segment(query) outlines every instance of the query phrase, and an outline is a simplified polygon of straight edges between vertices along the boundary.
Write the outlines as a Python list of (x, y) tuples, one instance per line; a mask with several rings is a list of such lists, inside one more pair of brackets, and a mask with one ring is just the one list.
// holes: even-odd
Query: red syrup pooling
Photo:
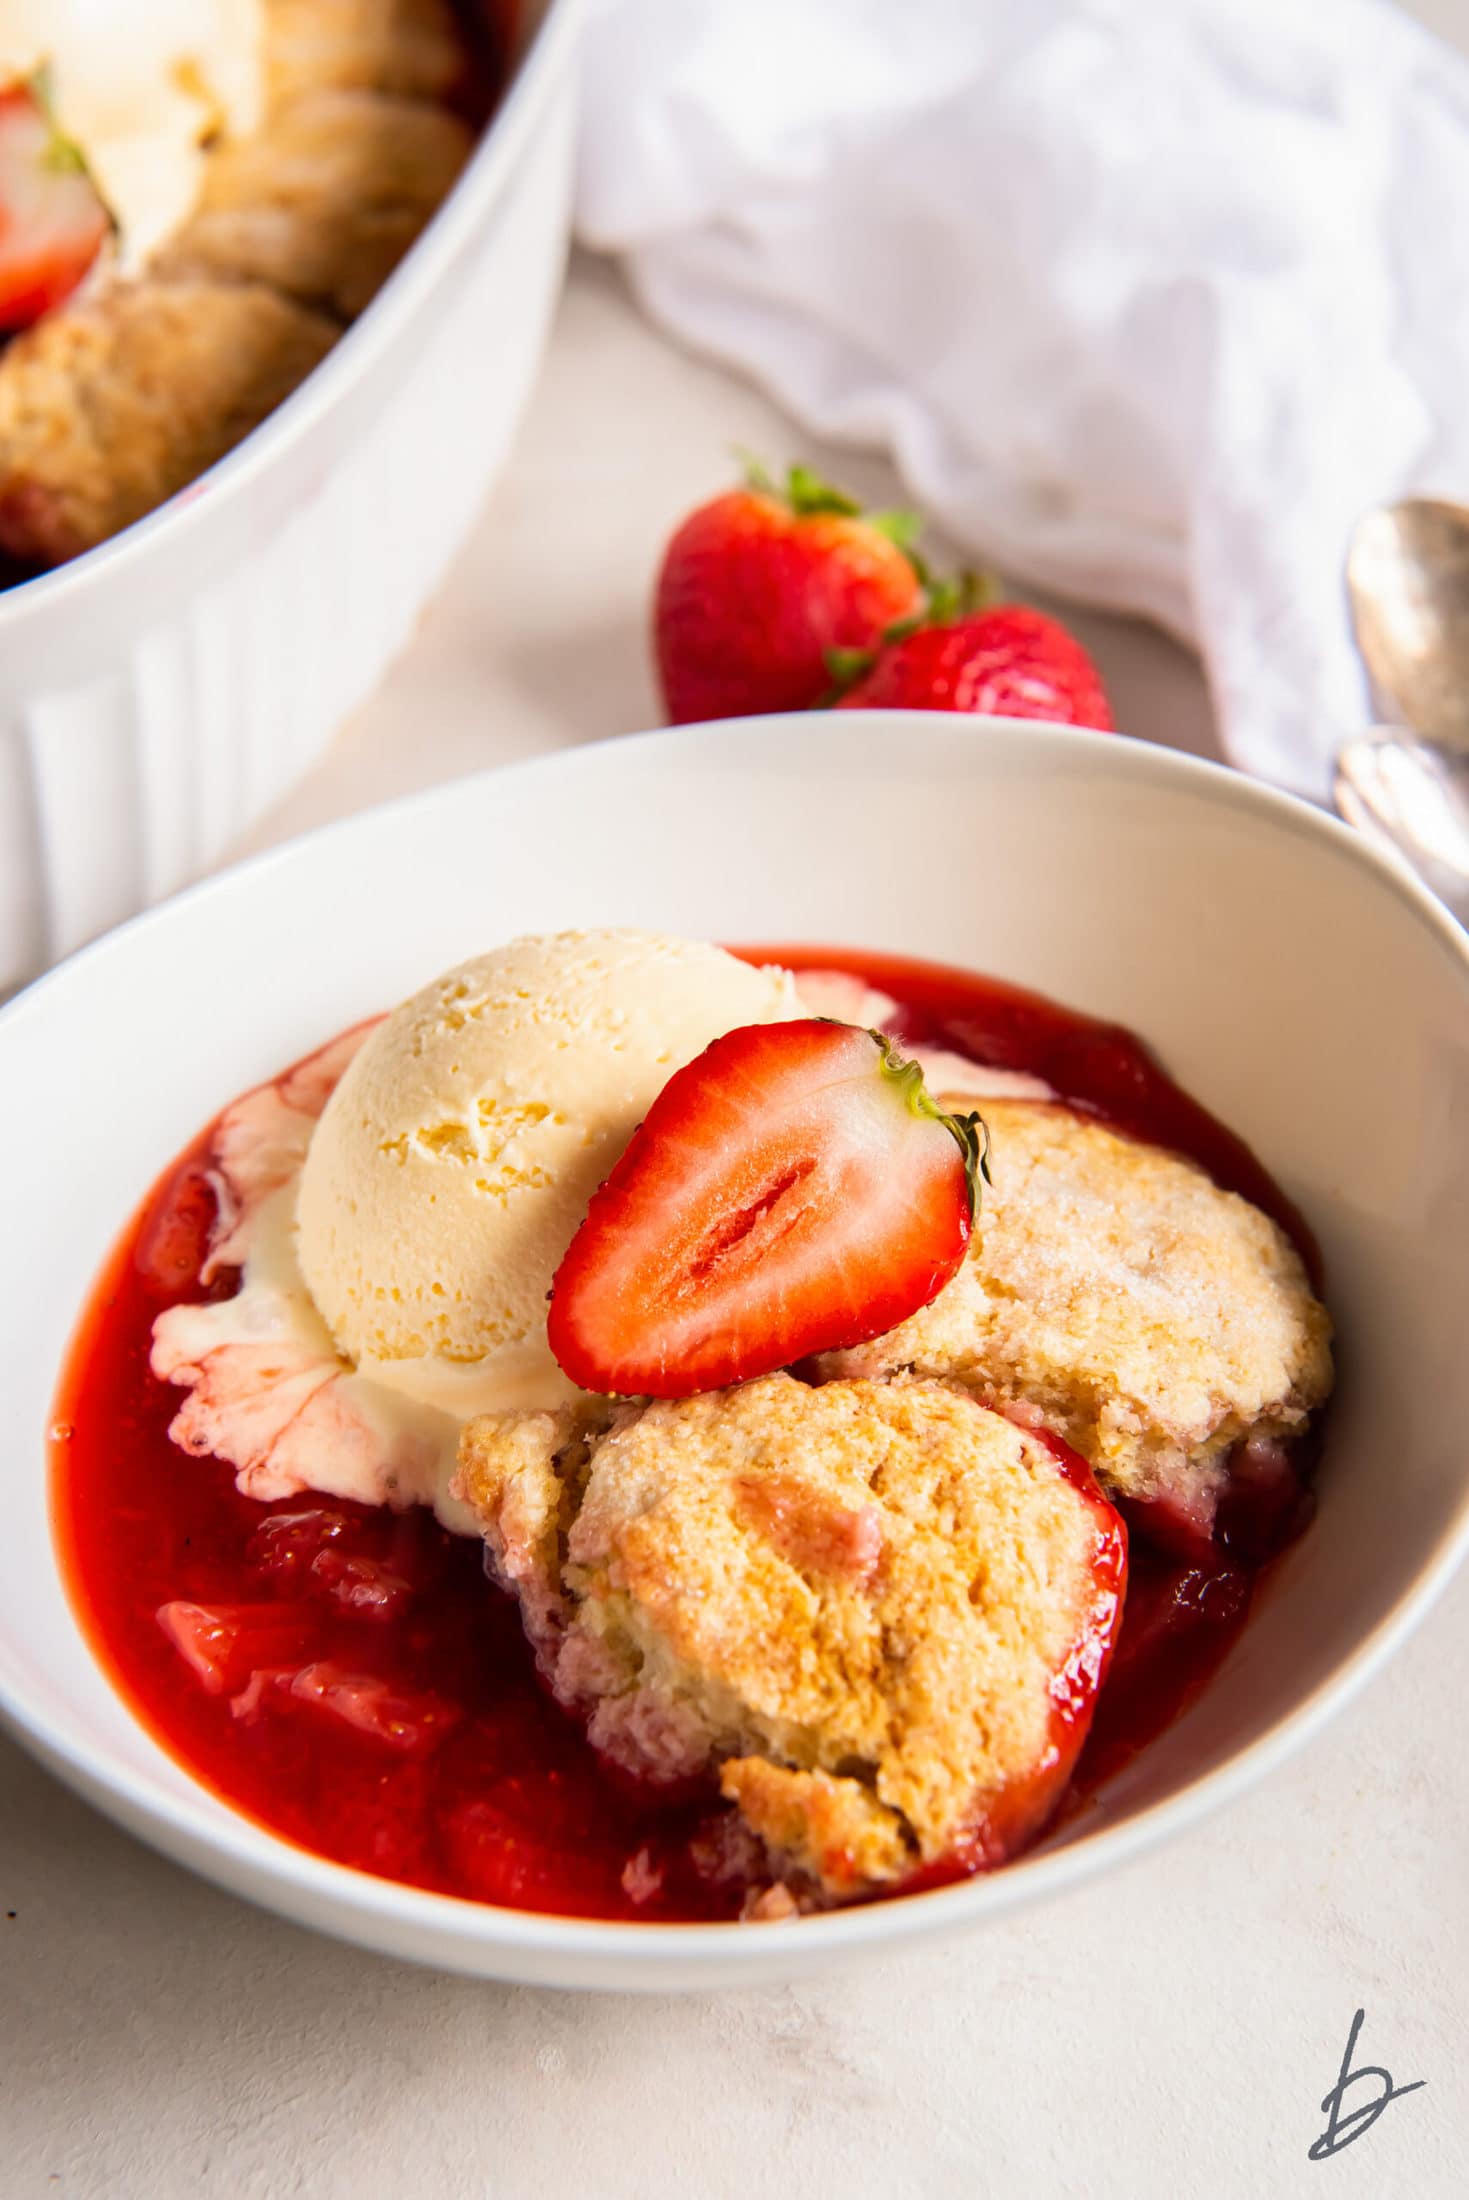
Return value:
[[(727, 1813), (698, 1802), (650, 1802), (605, 1768), (540, 1686), (514, 1604), (485, 1581), (479, 1544), (449, 1536), (421, 1509), (398, 1514), (310, 1495), (267, 1507), (239, 1494), (226, 1464), (187, 1457), (166, 1434), (180, 1395), (148, 1370), (152, 1322), (166, 1304), (229, 1297), (237, 1276), (199, 1283), (214, 1208), (206, 1167), (211, 1125), (158, 1182), (109, 1258), (75, 1337), (58, 1390), (51, 1443), (53, 1516), (65, 1577), (96, 1654), (144, 1725), (193, 1774), (241, 1811), (308, 1850), (372, 1873), (465, 1898), (555, 1913), (658, 1923), (735, 1917), (746, 1885), (696, 1871), (692, 1849), (717, 1852)], [(986, 979), (872, 954), (764, 948), (758, 959), (849, 970), (902, 1000), (903, 1035), (1039, 1074), (1102, 1119), (1185, 1152), (1280, 1219), (1310, 1254), (1305, 1228), (1246, 1148), (1174, 1087), (1131, 1036)], [(1063, 1812), (1128, 1760), (1196, 1698), (1244, 1623), (1260, 1566), (1303, 1525), (1308, 1503), (1299, 1485), (1288, 1507), (1274, 1490), (1261, 1511), (1228, 1524), (1235, 1547), (1174, 1556), (1149, 1543), (1146, 1519), (1133, 1518), (1123, 1625)], [(961, 1856), (913, 1884), (939, 1884), (989, 1860)], [(1072, 1737), (1084, 1720), (1061, 1708)]]
[[(540, 1687), (514, 1604), (486, 1581), (479, 1544), (449, 1535), (420, 1507), (399, 1514), (311, 1495), (267, 1507), (238, 1493), (228, 1465), (187, 1457), (166, 1434), (181, 1394), (148, 1370), (152, 1322), (165, 1305), (230, 1297), (238, 1274), (199, 1284), (213, 1210), (203, 1172), (207, 1132), (160, 1182), (111, 1256), (72, 1348), (57, 1398), (52, 1438), (54, 1523), (66, 1578), (96, 1654), (146, 1727), (190, 1772), (246, 1814), (309, 1850), (378, 1875), (477, 1900), (576, 1916), (693, 1919), (735, 1915), (744, 1890), (706, 1888), (685, 1855), (701, 1813), (641, 1805), (604, 1774), (583, 1739)], [(664, 1874), (662, 1892), (637, 1904), (621, 1888), (622, 1872), (643, 1850), (642, 1878)], [(219, 1618), (215, 1628), (194, 1620), (194, 1659), (181, 1654), (192, 1604)], [(303, 1692), (285, 1683), (303, 1668), (315, 1677)]]

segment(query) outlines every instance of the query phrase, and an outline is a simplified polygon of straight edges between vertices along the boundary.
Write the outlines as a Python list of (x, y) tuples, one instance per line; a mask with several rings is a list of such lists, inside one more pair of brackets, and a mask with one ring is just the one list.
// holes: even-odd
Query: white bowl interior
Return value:
[[(1123, 741), (1051, 728), (890, 713), (842, 717), (748, 722), (609, 743), (459, 784), (351, 821), (209, 883), (87, 950), (0, 1015), (0, 1149), (12, 1155), (0, 1252), (0, 1390), (9, 1405), (1, 1477), (8, 1527), (0, 1546), (0, 1704), (51, 1761), (136, 1829), (244, 1891), (375, 1945), (496, 1975), (619, 1984), (711, 1983), (970, 1920), (1107, 1860), (1176, 1821), (1279, 1749), (1372, 1664), (1451, 1563), (1465, 1525), (1469, 1366), (1460, 1331), (1469, 1292), (1469, 1189), (1461, 1104), (1469, 1076), (1469, 951), (1423, 895), (1331, 821), (1218, 770)], [(309, 1859), (241, 1821), (201, 1790), (136, 1726), (94, 1664), (60, 1586), (48, 1525), (42, 1439), (68, 1334), (107, 1246), (160, 1167), (225, 1099), (456, 959), (519, 931), (610, 922), (741, 941), (849, 943), (924, 956), (998, 974), (1135, 1028), (1188, 1088), (1247, 1138), (1315, 1225), (1325, 1256), (1341, 1361), (1315, 1526), (1279, 1567), (1231, 1658), (1199, 1704), (1045, 1849), (1008, 1872), (943, 1893), (783, 1929), (602, 1927), (524, 1919), (401, 1890)]]

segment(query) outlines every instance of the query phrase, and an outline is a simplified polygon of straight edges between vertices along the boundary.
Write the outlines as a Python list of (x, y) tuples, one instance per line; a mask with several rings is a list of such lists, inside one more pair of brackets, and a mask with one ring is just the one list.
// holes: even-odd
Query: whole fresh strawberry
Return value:
[(958, 1268), (970, 1236), (987, 1141), (980, 1118), (947, 1116), (927, 1095), (920, 1070), (881, 1034), (817, 1018), (735, 1029), (670, 1079), (597, 1194), (553, 1281), (547, 1335), (558, 1363), (584, 1389), (675, 1398), (752, 1379), (813, 1355), (880, 1336), (933, 1299)]
[(714, 499), (684, 520), (667, 547), (655, 591), (654, 648), (667, 712), (674, 723), (811, 707), (831, 695), (828, 652), (872, 649), (892, 624), (916, 615), (924, 601), (922, 570), (908, 551), (920, 522), (907, 513), (864, 515), (856, 502), (800, 465), (791, 467), (784, 489), (753, 465), (743, 486)]
[(22, 330), (65, 301), (92, 266), (112, 225), (108, 210), (91, 179), (79, 149), (60, 132), (48, 104), (44, 71), (26, 79), (14, 79), (0, 86), (0, 331)]
[(831, 667), (838, 677), (856, 678), (841, 696), (839, 707), (917, 708), (1041, 719), (1112, 731), (1114, 722), (1098, 670), (1083, 646), (1056, 620), (1030, 607), (1007, 603), (917, 625), (890, 638), (867, 663), (837, 656)]

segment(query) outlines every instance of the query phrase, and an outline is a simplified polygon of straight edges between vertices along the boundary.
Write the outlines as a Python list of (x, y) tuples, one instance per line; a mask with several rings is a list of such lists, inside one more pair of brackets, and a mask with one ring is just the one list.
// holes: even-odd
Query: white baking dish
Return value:
[(0, 993), (207, 868), (310, 765), (402, 646), (465, 533), (505, 454), (535, 375), (564, 270), (572, 176), (576, 0), (524, 0), (521, 56), (503, 101), (457, 188), (393, 278), (310, 379), (233, 453), (151, 517), (64, 568), (0, 594)]

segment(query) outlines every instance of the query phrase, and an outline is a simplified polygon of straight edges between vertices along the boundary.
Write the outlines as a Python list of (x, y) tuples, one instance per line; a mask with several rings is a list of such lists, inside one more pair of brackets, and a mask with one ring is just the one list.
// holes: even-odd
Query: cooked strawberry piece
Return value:
[(351, 1544), (362, 1536), (361, 1525), (353, 1516), (329, 1506), (268, 1514), (246, 1543), (245, 1557), (252, 1570), (267, 1578), (292, 1585), (306, 1581), (317, 1558), (332, 1547)]
[(1227, 1455), (1227, 1473), (1194, 1480), (1187, 1477), (1163, 1486), (1147, 1500), (1132, 1500), (1126, 1508), (1132, 1525), (1164, 1553), (1209, 1569), (1218, 1564), (1221, 1552), (1252, 1567), (1264, 1563), (1304, 1530), (1315, 1508), (1310, 1482), (1310, 1447), (1299, 1438), (1292, 1442), (1271, 1434), (1254, 1434), (1236, 1444)]
[(219, 1214), (204, 1273), (206, 1282), (221, 1269), (241, 1266), (247, 1254), (259, 1208), (300, 1170), (314, 1126), (314, 1118), (289, 1106), (276, 1085), (266, 1085), (240, 1098), (225, 1111), (214, 1131), (211, 1152), (219, 1198)]
[(298, 1063), (278, 1079), (247, 1092), (227, 1109), (214, 1130), (210, 1157), (218, 1210), (204, 1272), (206, 1283), (219, 1269), (240, 1266), (248, 1252), (259, 1210), (267, 1200), (299, 1171), (317, 1119), (355, 1053), (379, 1017), (355, 1026)]
[(1214, 1527), (1217, 1541), (1234, 1558), (1256, 1566), (1277, 1553), (1309, 1524), (1315, 1506), (1309, 1479), (1311, 1457), (1308, 1443), (1291, 1444), (1276, 1437), (1256, 1434), (1235, 1447), (1229, 1462), (1229, 1476), (1220, 1494)]
[(1082, 1767), (1082, 1790), (1089, 1793), (1123, 1767), (1195, 1699), (1237, 1637), (1248, 1611), (1253, 1585), (1251, 1573), (1213, 1550), (1202, 1565), (1149, 1548), (1141, 1535), (1133, 1535), (1126, 1622), (1102, 1693)]
[(881, 1335), (936, 1296), (961, 1262), (972, 1226), (983, 1129), (976, 1117), (947, 1117), (929, 1100), (919, 1072), (882, 1035), (821, 1020), (800, 1020), (731, 1031), (670, 1080), (597, 1194), (553, 1281), (547, 1329), (553, 1353), (574, 1381), (597, 1392), (677, 1398), (769, 1373), (820, 1351)]
[(764, 1474), (735, 1479), (735, 1516), (765, 1538), (798, 1571), (864, 1587), (880, 1565), (883, 1546), (880, 1513), (875, 1504), (849, 1505), (837, 1501), (824, 1488), (794, 1475)]
[(431, 1747), (463, 1716), (458, 1706), (427, 1691), (399, 1688), (380, 1677), (351, 1671), (332, 1660), (320, 1660), (298, 1668), (257, 1672), (231, 1706), (238, 1717), (251, 1720), (276, 1700), (313, 1706), (367, 1737), (407, 1754)]
[(1159, 1549), (1182, 1560), (1204, 1561), (1213, 1547), (1218, 1489), (1213, 1481), (1194, 1481), (1182, 1478), (1145, 1499), (1128, 1501), (1125, 1506), (1129, 1524)]
[(313, 1586), (328, 1601), (349, 1616), (384, 1624), (402, 1617), (413, 1603), (413, 1584), (375, 1558), (327, 1548), (319, 1551), (309, 1567)]
[(397, 1688), (378, 1677), (350, 1672), (327, 1660), (303, 1669), (291, 1682), (290, 1693), (294, 1700), (315, 1705), (359, 1732), (403, 1752), (413, 1752), (436, 1743), (462, 1716), (459, 1706), (428, 1691)]
[(177, 1599), (158, 1608), (158, 1624), (210, 1694), (223, 1694), (240, 1688), (256, 1668), (303, 1654), (313, 1630), (309, 1613), (280, 1604), (211, 1606)]
[(13, 80), (0, 87), (0, 331), (26, 328), (69, 298), (93, 264), (111, 227), (110, 215), (89, 174), (80, 151), (60, 131), (46, 103), (42, 73), (25, 80)]
[(841, 707), (915, 708), (1033, 718), (1111, 731), (1114, 721), (1097, 668), (1084, 648), (1059, 622), (1028, 606), (1006, 604), (952, 620), (924, 625), (889, 642), (841, 699)]
[(135, 1256), (136, 1270), (150, 1291), (171, 1303), (198, 1281), (207, 1257), (217, 1215), (216, 1193), (208, 1169), (200, 1162), (191, 1160), (176, 1172), (141, 1235)]
[(667, 1860), (660, 1855), (651, 1844), (644, 1844), (630, 1857), (621, 1874), (620, 1883), (623, 1892), (631, 1902), (640, 1907), (654, 1900), (662, 1893), (667, 1876)]
[(783, 489), (754, 467), (747, 485), (701, 506), (680, 526), (668, 545), (656, 588), (655, 647), (668, 714), (675, 723), (810, 707), (832, 691), (827, 652), (874, 647), (889, 626), (917, 612), (924, 594), (918, 569), (904, 547), (918, 525), (910, 514), (863, 515), (860, 506), (801, 467), (793, 467)]
[(288, 1107), (315, 1119), (320, 1116), (340, 1079), (369, 1034), (384, 1017), (375, 1014), (353, 1026), (298, 1062), (277, 1081), (280, 1096)]
[(254, 1724), (262, 1717), (268, 1705), (278, 1691), (287, 1691), (300, 1668), (289, 1665), (260, 1667), (252, 1670), (240, 1692), (232, 1697), (230, 1708), (233, 1718), (244, 1723)]

